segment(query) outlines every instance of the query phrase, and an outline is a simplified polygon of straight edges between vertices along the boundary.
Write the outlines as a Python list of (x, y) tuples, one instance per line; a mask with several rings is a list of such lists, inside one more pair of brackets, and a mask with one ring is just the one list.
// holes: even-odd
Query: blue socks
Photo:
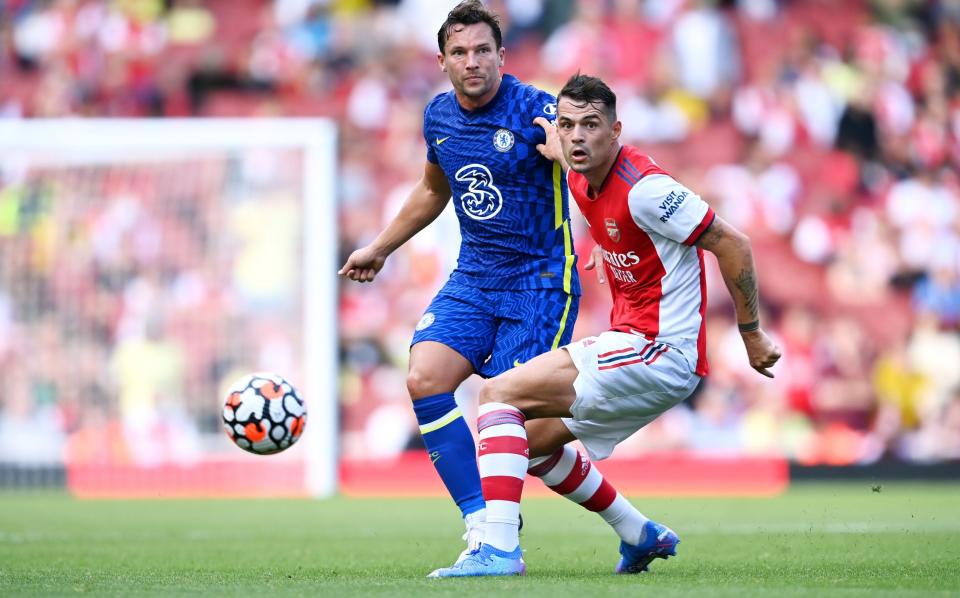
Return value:
[(451, 496), (459, 507), (463, 516), (485, 508), (476, 458), (475, 442), (455, 400), (453, 393), (441, 393), (412, 402), (423, 439), (431, 460)]

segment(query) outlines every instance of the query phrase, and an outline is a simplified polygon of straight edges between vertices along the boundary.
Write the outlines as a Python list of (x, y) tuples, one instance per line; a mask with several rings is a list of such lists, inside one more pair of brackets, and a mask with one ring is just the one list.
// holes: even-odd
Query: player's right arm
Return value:
[(372, 243), (353, 252), (338, 273), (358, 282), (371, 282), (383, 266), (387, 257), (440, 215), (450, 198), (451, 192), (447, 178), (440, 166), (428, 160), (425, 165), (424, 174), (409, 195), (398, 214)]
[(602, 285), (605, 284), (604, 266), (603, 265), (602, 249), (600, 245), (595, 245), (591, 251), (589, 260), (583, 266), (586, 271), (596, 269), (597, 282)]

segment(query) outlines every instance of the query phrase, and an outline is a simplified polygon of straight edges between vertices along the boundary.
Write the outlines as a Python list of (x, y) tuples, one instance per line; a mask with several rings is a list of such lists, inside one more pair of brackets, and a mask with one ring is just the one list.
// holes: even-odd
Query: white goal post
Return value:
[[(236, 162), (251, 167), (251, 191), (233, 190), (239, 184), (225, 176), (224, 190), (245, 201), (270, 183), (256, 180), (257, 156), (261, 155), (289, 174), (282, 187), (288, 195), (299, 189), (300, 204), (296, 211), (300, 226), (299, 266), (290, 278), (299, 295), (295, 303), (301, 329), (290, 332), (296, 346), (289, 352), (297, 362), (300, 379), (296, 382), (309, 410), (303, 440), (289, 452), (303, 462), (303, 493), (318, 497), (328, 496), (337, 490), (338, 436), (337, 278), (336, 125), (328, 119), (298, 118), (253, 118), (249, 119), (66, 119), (0, 120), (0, 190), (23, 173), (46, 169), (95, 168), (122, 168), (128, 164), (188, 163), (192, 155), (199, 160), (214, 160), (219, 173), (236, 167)], [(200, 433), (200, 452), (221, 451), (220, 440)], [(284, 157), (295, 156), (295, 168), (283, 164)], [(277, 462), (289, 462), (291, 457), (280, 455)], [(268, 464), (273, 457), (255, 457)], [(269, 208), (260, 208), (259, 214), (269, 213)], [(222, 452), (233, 460), (233, 452)], [(221, 202), (240, 201), (227, 198)]]

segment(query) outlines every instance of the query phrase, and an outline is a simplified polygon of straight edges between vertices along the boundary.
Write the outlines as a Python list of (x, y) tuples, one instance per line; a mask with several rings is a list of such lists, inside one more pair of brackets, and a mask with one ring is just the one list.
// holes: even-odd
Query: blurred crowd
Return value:
[(225, 386), (243, 374), (254, 370), (283, 371), (296, 380), (301, 376), (300, 196), (302, 162), (296, 150), (212, 153), (185, 150), (171, 159), (127, 149), (112, 162), (49, 152), (44, 160), (28, 160), (0, 149), (0, 361), (4, 382), (0, 397), (0, 463), (54, 464), (62, 462), (155, 464), (196, 460), (205, 452), (210, 431), (222, 435), (220, 417)]
[[(625, 443), (618, 456), (670, 449), (730, 454), (783, 454), (801, 463), (852, 464), (894, 458), (922, 462), (960, 457), (960, 0), (490, 0), (501, 15), (507, 50), (505, 70), (553, 92), (576, 70), (606, 78), (618, 94), (624, 141), (644, 148), (673, 175), (711, 203), (723, 217), (751, 235), (760, 274), (764, 324), (785, 350), (772, 382), (749, 370), (721, 278), (711, 265), (708, 333), (712, 373), (695, 396)], [(450, 87), (436, 63), (436, 31), (454, 0), (8, 0), (0, 6), (0, 117), (131, 116), (327, 116), (339, 122), (340, 257), (372, 239), (394, 214), (423, 169), (422, 110), (429, 97)], [(387, 457), (417, 444), (418, 436), (405, 388), (406, 352), (414, 325), (456, 261), (457, 224), (449, 212), (393, 256), (376, 284), (341, 284), (341, 383), (343, 454), (351, 458)], [(121, 405), (107, 393), (68, 388), (52, 393), (46, 378), (67, 375), (71, 368), (10, 359), (10, 329), (26, 327), (34, 343), (71, 341), (59, 350), (75, 352), (75, 367), (103, 368), (124, 338), (107, 296), (122, 289), (111, 286), (66, 310), (52, 303), (25, 310), (16, 292), (0, 287), (0, 359), (8, 379), (0, 393), (0, 439), (22, 413), (45, 413), (42, 424), (71, 432), (68, 414), (99, 402)], [(0, 241), (5, 282), (15, 275), (49, 284), (76, 271), (70, 259), (39, 271), (36, 262), (7, 248), (31, 243), (29, 229), (5, 226), (10, 183), (0, 173)], [(584, 272), (585, 288), (575, 339), (605, 329), (609, 308), (608, 292)], [(95, 339), (68, 337), (77, 308), (97, 311), (103, 328)], [(219, 217), (215, 201), (184, 206), (186, 222)], [(469, 412), (475, 401), (475, 379), (457, 395)], [(581, 256), (591, 245), (581, 224), (576, 232)], [(223, 347), (210, 343), (208, 360)]]

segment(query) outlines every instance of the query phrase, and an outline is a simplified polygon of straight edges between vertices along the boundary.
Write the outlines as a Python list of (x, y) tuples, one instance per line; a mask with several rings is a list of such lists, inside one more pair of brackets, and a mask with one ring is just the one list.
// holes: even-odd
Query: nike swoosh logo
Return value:
[(440, 138), (436, 138), (436, 145), (438, 146), (440, 145), (450, 138), (450, 136), (446, 136), (448, 137)]
[(523, 362), (518, 359), (515, 359), (514, 363), (513, 361), (513, 366), (515, 367), (520, 366)]

